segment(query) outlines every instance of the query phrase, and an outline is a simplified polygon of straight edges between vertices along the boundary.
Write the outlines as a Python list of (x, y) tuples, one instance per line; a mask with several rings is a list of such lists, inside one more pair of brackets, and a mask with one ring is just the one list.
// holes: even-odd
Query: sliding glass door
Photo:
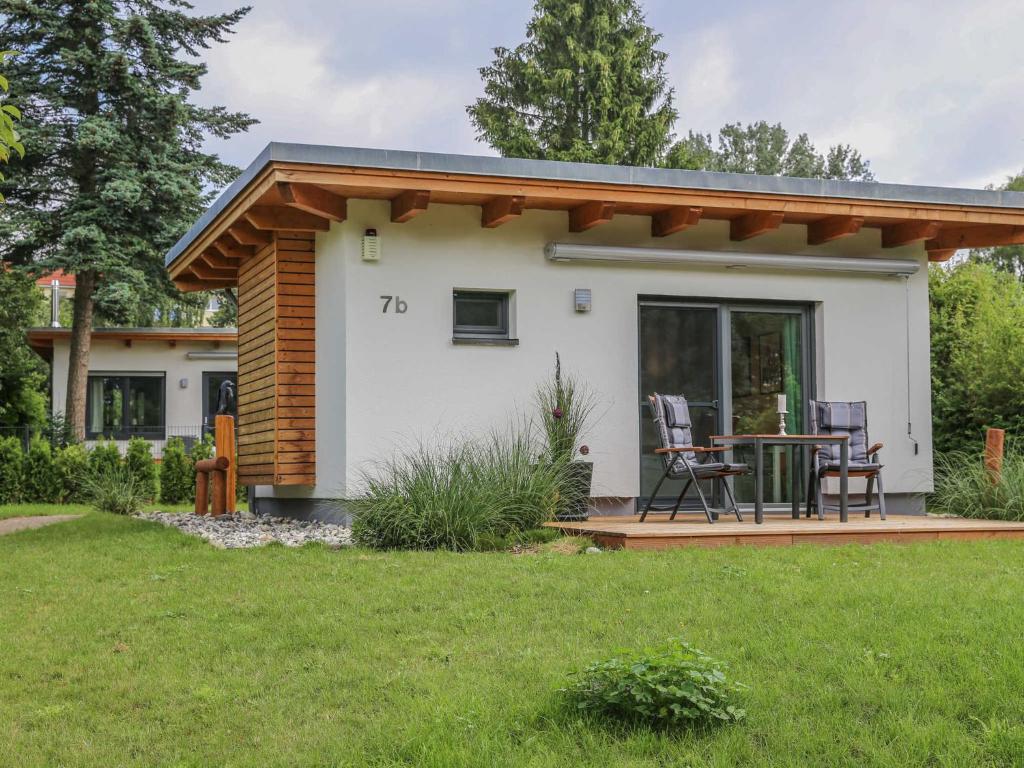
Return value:
[[(707, 445), (710, 434), (777, 433), (779, 426), (779, 395), (785, 394), (789, 413), (786, 418), (787, 433), (803, 432), (811, 377), (809, 308), (802, 305), (686, 302), (663, 300), (642, 300), (640, 304), (640, 361), (641, 497), (644, 502), (664, 469), (659, 457), (652, 453), (658, 442), (646, 401), (649, 393), (682, 394), (689, 400), (696, 444)], [(765, 455), (766, 503), (782, 503), (790, 501), (792, 468), (787, 452), (769, 449)], [(737, 478), (734, 487), (739, 502), (753, 503), (753, 478)], [(681, 483), (665, 484), (659, 492), (658, 504), (671, 502), (681, 489)], [(753, 461), (746, 451), (735, 450), (733, 461)]]

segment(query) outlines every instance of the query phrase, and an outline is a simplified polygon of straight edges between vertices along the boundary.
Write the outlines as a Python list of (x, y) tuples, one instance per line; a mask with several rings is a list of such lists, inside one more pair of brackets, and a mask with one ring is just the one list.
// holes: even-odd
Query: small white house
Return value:
[[(152, 441), (154, 455), (159, 457), (168, 437), (180, 436), (188, 443), (202, 437), (217, 409), (219, 387), (224, 380), (236, 381), (237, 359), (237, 331), (232, 328), (97, 328), (92, 333), (86, 409), (86, 437), (89, 444), (102, 437), (116, 440), (124, 450), (130, 437), (140, 436)], [(70, 339), (70, 328), (52, 327), (29, 329), (28, 340), (33, 349), (50, 362), (52, 407), (55, 414), (64, 410), (66, 400)]]
[[(594, 465), (594, 502), (606, 511), (632, 512), (657, 481), (658, 464), (645, 396), (654, 391), (687, 395), (698, 436), (778, 430), (777, 395), (787, 395), (789, 433), (808, 429), (808, 399), (867, 400), (870, 439), (883, 442), (890, 512), (922, 510), (932, 471), (927, 276), (929, 261), (944, 261), (958, 249), (1024, 241), (1024, 194), (272, 143), (167, 255), (170, 276), (186, 291), (237, 285), (239, 293), (239, 409), (240, 475), (267, 507), (307, 514), (321, 502), (350, 494), (373, 461), (434, 439), (481, 431), (530, 408), (535, 385), (552, 370), (555, 353), (597, 393), (599, 418), (586, 438)], [(768, 457), (768, 502), (786, 503), (794, 467), (781, 452)], [(751, 501), (751, 488), (737, 483), (740, 501)]]

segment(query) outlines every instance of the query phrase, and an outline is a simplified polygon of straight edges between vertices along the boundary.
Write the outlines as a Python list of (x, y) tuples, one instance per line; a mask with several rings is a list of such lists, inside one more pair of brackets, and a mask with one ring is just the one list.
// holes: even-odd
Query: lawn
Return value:
[[(155, 524), (91, 513), (77, 521), (0, 537), (0, 739), (5, 765), (360, 766), (1011, 766), (1024, 764), (1024, 543), (1009, 541), (873, 546), (689, 549), (658, 553), (543, 555), (340, 552), (319, 548), (222, 551)], [(735, 677), (751, 686), (744, 700), (750, 717), (735, 727), (676, 734), (605, 728), (560, 709), (556, 692), (568, 671), (613, 650), (681, 634), (730, 664)]]

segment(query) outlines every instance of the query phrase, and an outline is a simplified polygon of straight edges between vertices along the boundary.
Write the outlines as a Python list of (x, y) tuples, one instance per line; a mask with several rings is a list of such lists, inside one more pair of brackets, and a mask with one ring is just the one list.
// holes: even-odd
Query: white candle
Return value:
[(787, 399), (785, 394), (778, 394), (778, 407), (777, 412), (781, 414), (783, 413), (787, 413)]

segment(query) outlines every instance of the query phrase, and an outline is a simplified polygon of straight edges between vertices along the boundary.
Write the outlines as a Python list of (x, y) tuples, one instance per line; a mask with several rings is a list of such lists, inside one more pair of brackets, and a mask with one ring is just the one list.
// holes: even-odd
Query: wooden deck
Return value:
[(651, 550), (688, 546), (704, 546), (743, 545), (776, 546), (799, 544), (837, 545), (850, 543), (907, 542), (1003, 538), (1024, 538), (1024, 523), (917, 516), (889, 516), (887, 520), (851, 516), (848, 523), (840, 523), (835, 515), (823, 521), (814, 517), (795, 520), (788, 515), (767, 514), (762, 525), (755, 525), (751, 514), (744, 523), (723, 519), (710, 525), (692, 514), (669, 523), (667, 514), (652, 514), (641, 524), (636, 516), (614, 516), (592, 517), (589, 521), (569, 523), (559, 522), (546, 523), (570, 535), (587, 535), (601, 547)]

